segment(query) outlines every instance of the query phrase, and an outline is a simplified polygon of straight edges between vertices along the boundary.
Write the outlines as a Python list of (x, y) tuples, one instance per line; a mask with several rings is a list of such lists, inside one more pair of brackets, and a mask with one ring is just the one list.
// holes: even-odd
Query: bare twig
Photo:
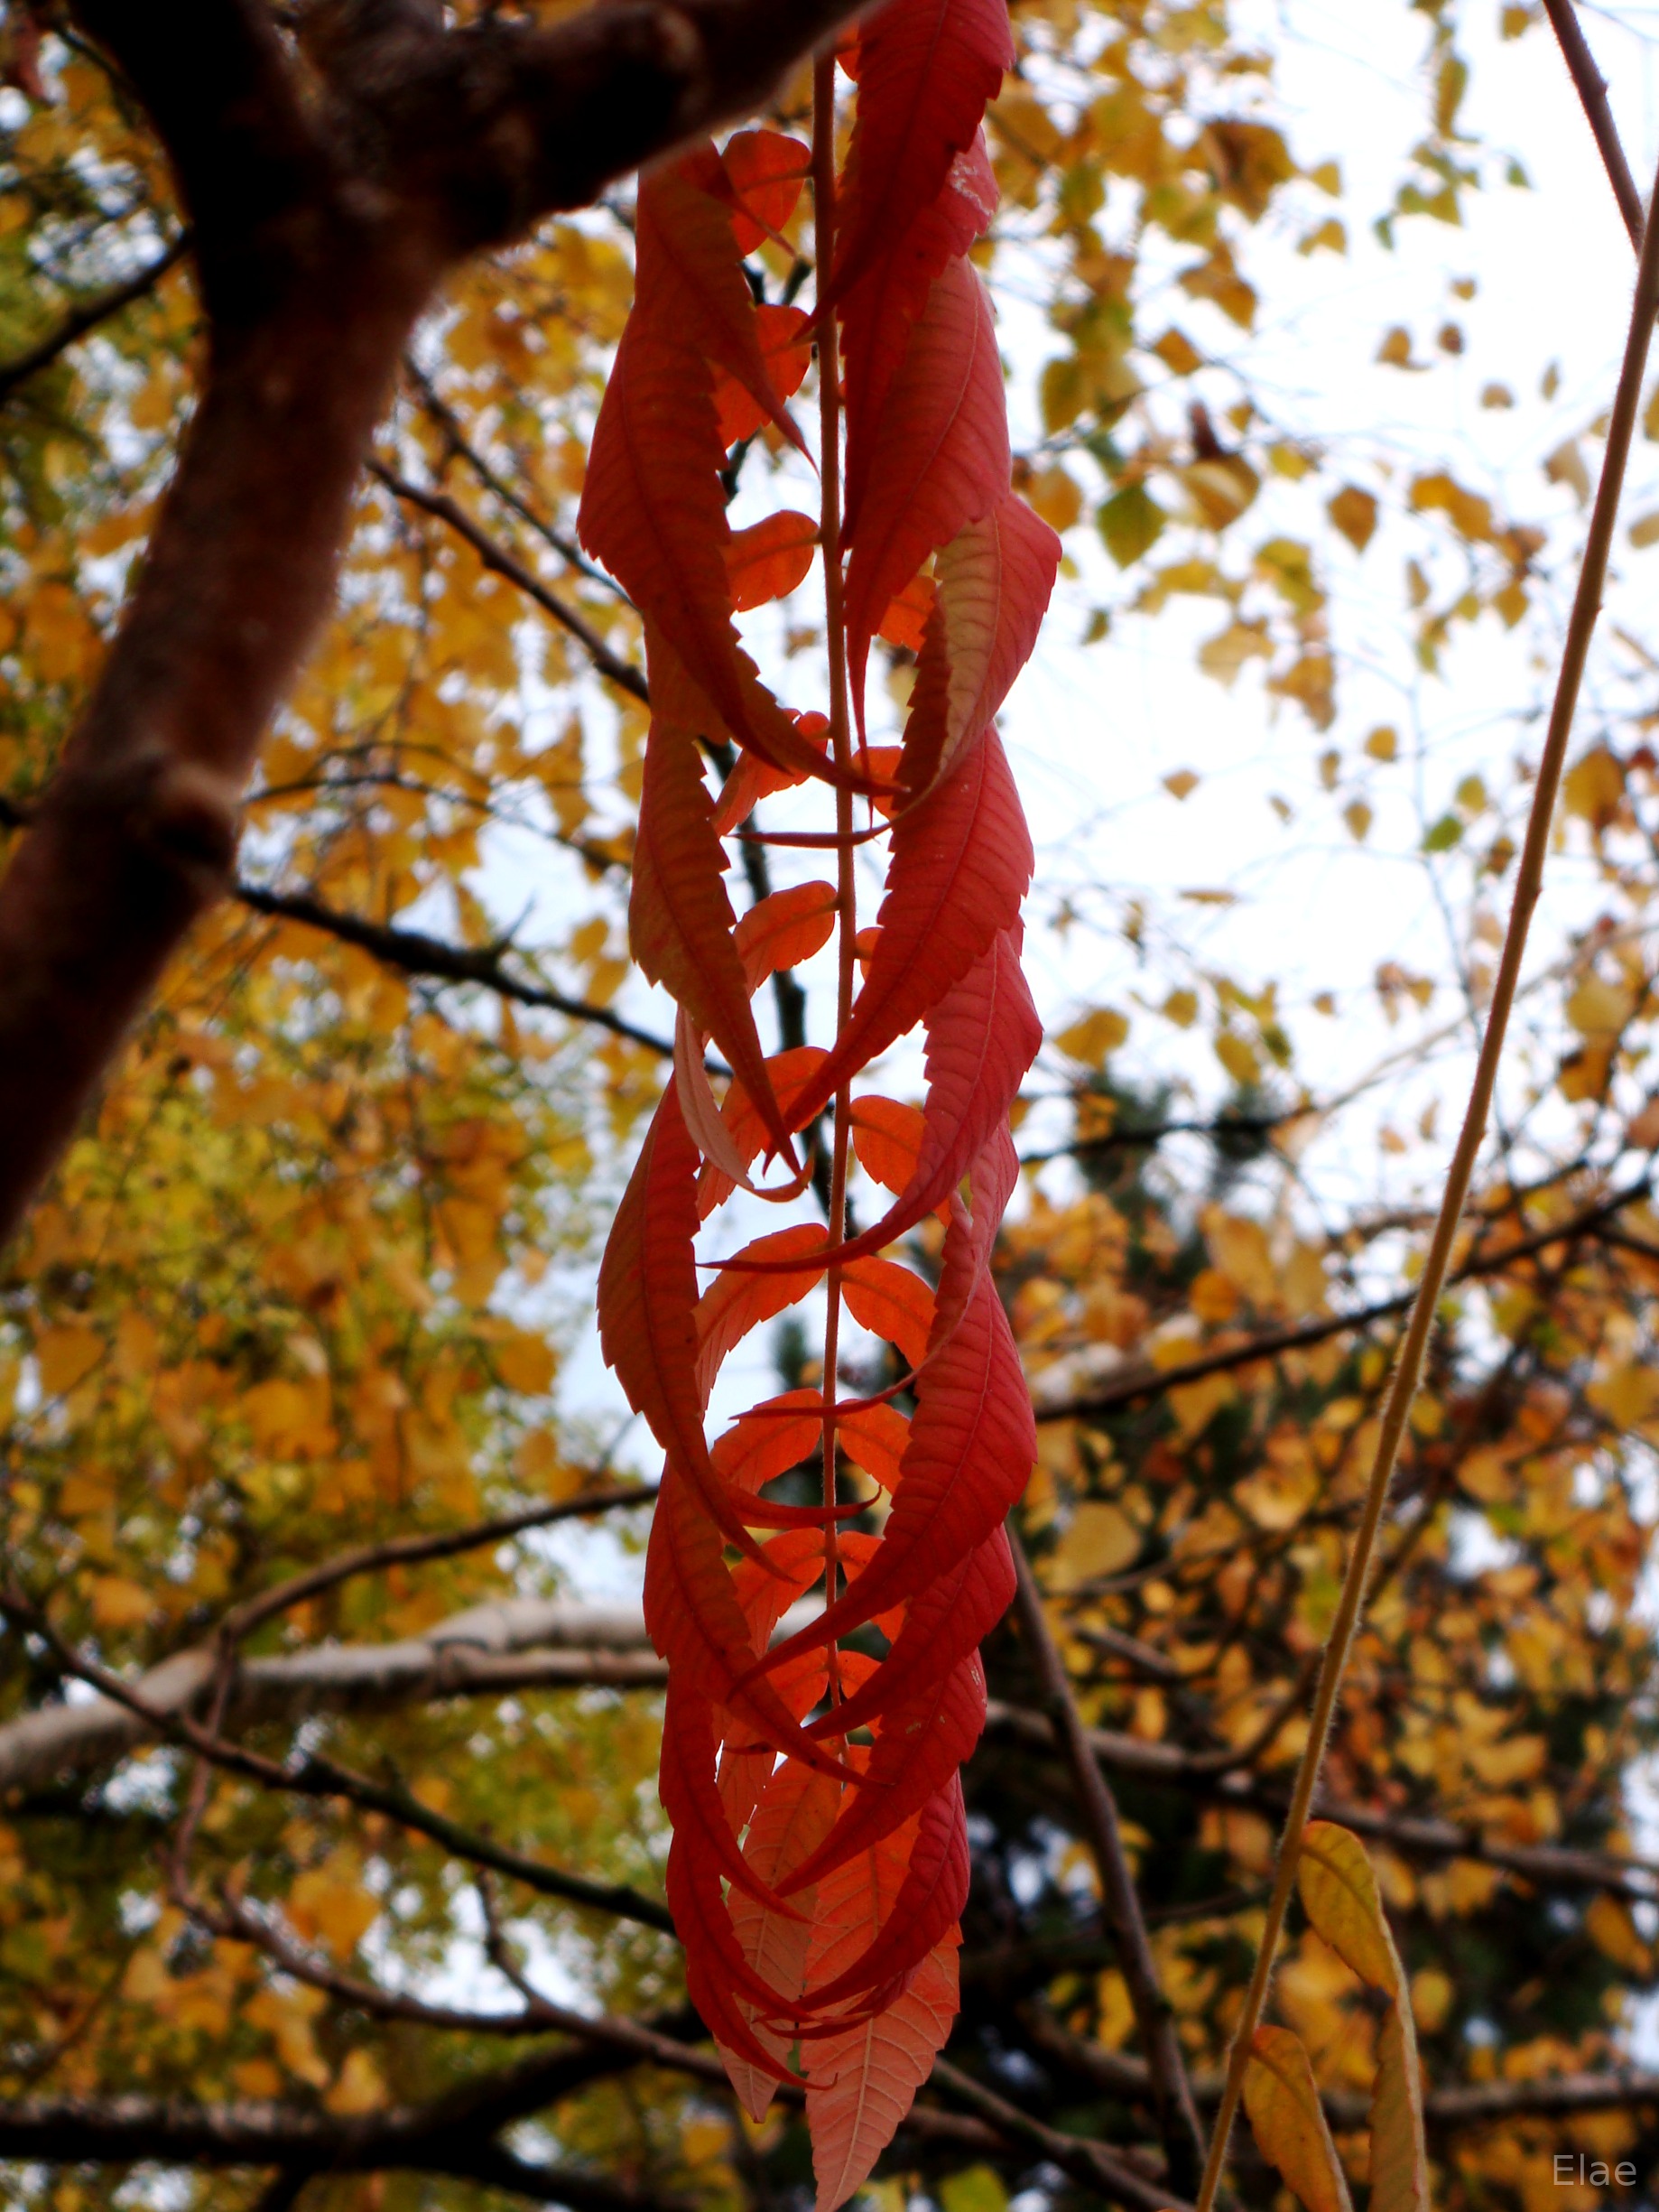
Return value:
[(288, 1767), (215, 1735), (187, 1715), (156, 1706), (114, 1674), (79, 1653), (20, 1592), (9, 1587), (0, 1594), (0, 1613), (49, 1645), (62, 1669), (136, 1713), (157, 1735), (187, 1746), (217, 1767), (277, 1791), (316, 1798), (338, 1798), (423, 1835), (469, 1863), (490, 1867), (546, 1894), (672, 1933), (672, 1922), (666, 1907), (623, 1884), (605, 1883), (565, 1873), (472, 1833), (431, 1809), (402, 1787), (391, 1787), (314, 1753)]
[(246, 1639), (265, 1621), (354, 1577), (394, 1566), (458, 1556), (563, 1520), (654, 1501), (655, 1486), (601, 1482), (562, 1501), (530, 1507), (457, 1530), (397, 1538), (349, 1550), (236, 1607), (222, 1619), (218, 1633), (236, 1641)]
[(70, 311), (52, 331), (23, 353), (0, 365), (0, 401), (60, 357), (70, 346), (132, 303), (153, 291), (163, 276), (182, 260), (190, 249), (191, 235), (186, 230), (174, 238), (160, 255), (128, 278), (88, 298)]
[(598, 674), (641, 702), (649, 706), (649, 693), (644, 675), (614, 653), (593, 626), (574, 608), (565, 602), (449, 495), (412, 484), (378, 459), (370, 458), (366, 471), (401, 500), (440, 519), (473, 548), (484, 566), (514, 584), (583, 646)]
[(1026, 2142), (1074, 2179), (1136, 2212), (1190, 2212), (1181, 2199), (1152, 2174), (1141, 2172), (1108, 2146), (1050, 2128), (945, 2060), (937, 2059), (931, 2074), (932, 2084), (990, 2123), (1004, 2138)]
[(1607, 82), (1602, 77), (1579, 23), (1573, 0), (1544, 0), (1545, 7), (1591, 129), (1633, 246), (1640, 247), (1645, 219), (1640, 191), (1630, 170), (1609, 107)]
[(1365, 1599), (1375, 1548), (1401, 1443), (1418, 1389), (1431, 1334), (1487, 1125), (1534, 910), (1541, 892), (1550, 831), (1586, 659), (1598, 615), (1659, 295), (1659, 224), (1649, 224), (1644, 233), (1630, 321), (1595, 499), (1506, 933), (1470, 1095), (1383, 1416), (1376, 1458), (1321, 1669), (1309, 1733), (1278, 1854), (1265, 1927), (1230, 2049), (1225, 2086), (1199, 2198), (1198, 2212), (1209, 2212), (1219, 2186), (1256, 2026), (1261, 2018), (1337, 1698)]
[(672, 1042), (640, 1027), (608, 1008), (515, 977), (505, 967), (501, 951), (495, 947), (460, 947), (420, 933), (349, 915), (304, 893), (287, 894), (238, 882), (234, 894), (240, 903), (260, 914), (300, 923), (363, 949), (401, 972), (478, 985), (521, 1004), (549, 1010), (605, 1028), (658, 1055), (672, 1058)]
[(1043, 1608), (1042, 1596), (1016, 1532), (1008, 1532), (1017, 1575), (1015, 1604), (1021, 1631), (1057, 1742), (1070, 1771), (1086, 1834), (1099, 1877), (1106, 1913), (1118, 1944), (1119, 1962), (1136, 2017), (1172, 2189), (1183, 2196), (1191, 2189), (1202, 2164), (1203, 2137), (1175, 2030), (1173, 2013), (1159, 1981), (1117, 1818), (1116, 1803), (1094, 1752)]

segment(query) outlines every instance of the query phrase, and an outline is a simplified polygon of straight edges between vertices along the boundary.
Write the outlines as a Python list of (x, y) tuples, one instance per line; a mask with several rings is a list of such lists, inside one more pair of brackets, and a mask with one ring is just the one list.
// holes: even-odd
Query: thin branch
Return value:
[(1017, 1534), (1010, 1529), (1009, 1538), (1017, 1576), (1015, 1603), (1022, 1637), (1033, 1668), (1057, 1744), (1070, 1771), (1084, 1828), (1100, 1880), (1106, 1914), (1117, 1942), (1120, 1965), (1136, 2018), (1172, 2186), (1182, 2196), (1192, 2189), (1203, 2161), (1203, 2137), (1177, 2037), (1172, 2010), (1159, 1982), (1131, 1868), (1123, 1845), (1115, 1800), (1091, 1745), (1058, 1648), (1050, 1633), (1041, 1594)]
[(1544, 0), (1544, 5), (1599, 149), (1633, 247), (1640, 248), (1645, 218), (1640, 191), (1627, 163), (1608, 103), (1608, 88), (1579, 23), (1573, 0)]
[(427, 1836), (464, 1861), (505, 1873), (536, 1891), (672, 1933), (673, 1921), (666, 1907), (625, 1885), (599, 1882), (562, 1872), (471, 1832), (438, 1813), (401, 1787), (386, 1785), (314, 1753), (288, 1767), (227, 1741), (198, 1724), (186, 1714), (156, 1706), (115, 1675), (79, 1654), (20, 1592), (9, 1588), (0, 1594), (0, 1610), (16, 1627), (46, 1641), (63, 1669), (134, 1711), (159, 1737), (183, 1744), (222, 1770), (282, 1793), (342, 1799)]
[(0, 364), (0, 402), (46, 367), (82, 338), (132, 303), (152, 293), (159, 283), (190, 251), (191, 235), (186, 230), (174, 238), (158, 256), (129, 278), (88, 298), (70, 311), (52, 331), (11, 361)]
[[(1659, 2105), (1659, 2073), (1631, 2069), (1456, 2085), (1429, 2091), (1423, 2101), (1427, 2127), (1442, 2134), (1524, 2117), (1552, 2117)], [(1145, 2098), (1151, 2087), (1145, 2065), (1134, 2058), (1104, 2049), (1072, 2033), (1043, 2004), (1022, 2004), (1018, 2020), (1033, 2049), (1110, 2096)], [(1368, 2124), (1370, 2099), (1365, 2095), (1327, 2088), (1321, 2095), (1329, 2120), (1339, 2129), (1358, 2128)], [(1214, 2106), (1222, 2094), (1222, 2077), (1216, 2075), (1196, 2078), (1193, 2092), (1200, 2104)]]
[(937, 2059), (932, 2069), (931, 2083), (987, 2121), (1004, 2138), (1031, 2143), (1044, 2158), (1077, 2179), (1135, 2212), (1191, 2212), (1182, 2199), (1151, 2174), (1142, 2173), (1106, 2145), (1050, 2128), (945, 2060)]
[(351, 1578), (394, 1566), (458, 1556), (566, 1520), (653, 1502), (657, 1493), (652, 1485), (599, 1483), (563, 1501), (524, 1509), (457, 1530), (399, 1538), (348, 1551), (234, 1608), (220, 1622), (218, 1634), (236, 1641), (243, 1640), (267, 1620)]
[(1274, 1890), (1254, 1968), (1229, 2050), (1226, 2082), (1200, 2193), (1198, 2212), (1209, 2212), (1219, 2188), (1256, 2030), (1262, 2016), (1336, 1702), (1363, 1607), (1376, 1542), (1402, 1440), (1418, 1390), (1435, 1319), (1487, 1127), (1534, 910), (1541, 893), (1551, 828), (1584, 668), (1599, 609), (1659, 295), (1659, 221), (1644, 231), (1627, 335), (1608, 429), (1600, 473), (1506, 928), (1471, 1089), (1439, 1213), (1386, 1404), (1371, 1475), (1323, 1661), (1308, 1735), (1277, 1856)]
[(578, 544), (548, 523), (468, 439), (458, 417), (412, 355), (404, 360), (404, 372), (419, 395), (425, 410), (440, 430), (449, 451), (465, 462), (483, 486), (574, 569), (626, 603), (632, 604), (614, 580), (587, 559)]
[[(1321, 1792), (1313, 1802), (1317, 1815), (1388, 1845), (1404, 1856), (1435, 1861), (1463, 1858), (1506, 1870), (1538, 1886), (1601, 1889), (1634, 1901), (1659, 1901), (1659, 1863), (1608, 1852), (1557, 1845), (1511, 1845), (1454, 1821), (1386, 1812)], [(1104, 1767), (1195, 1793), (1214, 1802), (1282, 1817), (1288, 1803), (1286, 1794), (1237, 1774), (1224, 1776), (1177, 1747), (1092, 1727), (1087, 1731), (1090, 1749)], [(987, 1709), (986, 1733), (1050, 1752), (1053, 1747), (1053, 1728), (1044, 1714), (992, 1700)]]
[(586, 618), (557, 595), (449, 495), (417, 486), (373, 456), (366, 463), (366, 472), (401, 500), (441, 520), (475, 550), (483, 566), (508, 580), (581, 644), (599, 674), (648, 707), (649, 692), (644, 675), (616, 655)]
[[(1053, 1400), (1036, 1399), (1038, 1421), (1087, 1418), (1145, 1399), (1158, 1398), (1184, 1384), (1315, 1345), (1411, 1311), (1421, 1293), (1416, 1287), (1359, 1308), (1251, 1336), (1159, 1370), (1140, 1370), (1085, 1392)], [(1437, 1286), (1435, 1296), (1460, 1283), (1497, 1274), (1521, 1259), (1592, 1232), (1624, 1210), (1652, 1196), (1652, 1183), (1646, 1176), (1567, 1220), (1519, 1237), (1494, 1250), (1476, 1251)]]
[(492, 947), (459, 947), (420, 933), (349, 915), (304, 893), (286, 894), (240, 882), (234, 890), (238, 901), (257, 913), (313, 927), (367, 952), (401, 972), (481, 986), (520, 1004), (545, 1009), (599, 1027), (664, 1057), (672, 1057), (672, 1041), (644, 1029), (607, 1008), (514, 977), (504, 966), (501, 950)]

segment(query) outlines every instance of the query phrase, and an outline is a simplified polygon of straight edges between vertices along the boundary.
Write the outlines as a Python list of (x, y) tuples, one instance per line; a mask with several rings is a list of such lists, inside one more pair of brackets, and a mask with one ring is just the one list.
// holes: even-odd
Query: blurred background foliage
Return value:
[[(661, 1008), (628, 980), (624, 917), (644, 718), (633, 614), (573, 544), (585, 444), (630, 294), (629, 204), (548, 223), (520, 249), (474, 268), (422, 334), (365, 483), (337, 616), (281, 718), (246, 811), (241, 894), (197, 933), (0, 1278), (0, 1451), (10, 1580), (52, 1627), (0, 1634), (0, 2190), (18, 2207), (259, 2206), (468, 2212), (541, 2198), (578, 2206), (793, 2207), (809, 2185), (803, 2133), (787, 2110), (750, 2129), (700, 2072), (674, 1947), (659, 1923), (658, 1705), (649, 1658), (579, 1609), (636, 1588), (637, 1503), (480, 1541), (445, 1558), (380, 1558), (242, 1631), (236, 1609), (357, 1547), (384, 1545), (566, 1506), (645, 1466), (594, 1378), (590, 1277), (599, 1238), (665, 1067)], [(1339, 1815), (1367, 1836), (1412, 1977), (1438, 2201), (1587, 2212), (1606, 2192), (1556, 2183), (1556, 2154), (1636, 2162), (1647, 2197), (1659, 2146), (1659, 2076), (1649, 2071), (1659, 1921), (1642, 1763), (1655, 1748), (1647, 1575), (1659, 1403), (1649, 1104), (1658, 768), (1646, 738), (1658, 659), (1625, 634), (1629, 677), (1569, 778), (1561, 835), (1595, 889), (1587, 925), (1552, 946), (1417, 1413), (1368, 1619), (1327, 1768)], [(1385, 1156), (1411, 1153), (1416, 1181), (1337, 1202), (1319, 1164), (1351, 1145), (1380, 1077), (1312, 1089), (1273, 982), (1165, 960), (1155, 922), (1132, 901), (1121, 930), (1142, 1005), (1207, 1037), (1210, 1074), (1125, 1055), (1131, 1018), (1087, 984), (1057, 1011), (1022, 1137), (1031, 1170), (998, 1259), (1043, 1424), (1024, 1527), (1074, 1683), (1117, 1792), (1151, 1931), (1201, 2099), (1220, 2068), (1430, 1186), (1436, 1129), (1381, 1132)], [(1015, 0), (1021, 58), (990, 118), (1005, 200), (985, 268), (1042, 343), (1010, 345), (1022, 488), (1066, 538), (1090, 652), (1196, 599), (1214, 615), (1192, 646), (1204, 674), (1282, 703), (1356, 848), (1371, 834), (1372, 779), (1397, 761), (1396, 730), (1347, 716), (1349, 655), (1331, 578), (1382, 529), (1404, 553), (1389, 632), (1427, 675), (1487, 619), (1547, 641), (1571, 578), (1571, 513), (1549, 529), (1459, 454), (1407, 469), (1286, 419), (1235, 360), (1286, 251), (1335, 266), (1358, 232), (1455, 223), (1515, 161), (1469, 135), (1463, 10), (1421, 0), (1422, 132), (1381, 204), (1354, 204), (1326, 148), (1302, 149), (1277, 118), (1274, 43), (1218, 0)], [(144, 119), (65, 23), (37, 39), (12, 0), (0, 99), (0, 842), (25, 822), (94, 670), (190, 413), (199, 336), (188, 253)], [(1088, 2202), (1052, 2132), (1112, 2143), (1158, 2179), (1126, 1993), (1024, 1655), (1010, 1627), (990, 1649), (993, 1724), (969, 1776), (977, 1880), (967, 1922), (955, 2085), (931, 2090), (867, 2194), (885, 2212)], [(1462, 1032), (1486, 977), (1525, 795), (1507, 759), (1421, 827), (1453, 922), (1444, 973), (1377, 971), (1396, 1069)], [(283, 1773), (208, 1771), (175, 1744), (4, 1764), (31, 1715), (73, 1713), (65, 1650), (133, 1678), (217, 1653), (214, 1680), (235, 1737)], [(1311, 2051), (1345, 2156), (1362, 2182), (1376, 2016), (1339, 1960), (1298, 1924), (1275, 2002)], [(236, 1700), (261, 1663), (442, 1638), (483, 1607), (516, 1669), (459, 1690), (438, 1663), (412, 1688)], [(1404, 376), (1463, 350), (1452, 315), (1376, 333), (1377, 359)], [(598, 1884), (627, 1885), (622, 1911), (479, 1861), (503, 1853)], [(1587, 496), (1593, 419), (1547, 457), (1547, 495)], [(791, 241), (757, 250), (753, 281), (774, 302), (800, 285)], [(770, 649), (806, 654), (817, 637), (804, 594)], [(783, 465), (770, 430), (733, 455), (752, 476)], [(1240, 2146), (1240, 2193), (1253, 2204), (1278, 2187)], [(1501, 10), (1497, 35), (1540, 39), (1539, 10)], [(611, 2026), (530, 2013), (527, 1990)], [(364, 1786), (312, 1788), (319, 1759)], [(902, 698), (908, 656), (894, 647), (889, 687)]]

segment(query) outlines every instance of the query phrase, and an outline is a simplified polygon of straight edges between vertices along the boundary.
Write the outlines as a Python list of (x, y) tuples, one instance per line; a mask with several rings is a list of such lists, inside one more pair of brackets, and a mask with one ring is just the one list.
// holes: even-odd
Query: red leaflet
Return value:
[(739, 132), (727, 144), (720, 162), (734, 204), (734, 230), (738, 252), (746, 255), (755, 249), (767, 233), (778, 232), (792, 215), (811, 167), (811, 149), (801, 141), (767, 129)]
[(939, 554), (934, 607), (924, 638), (906, 733), (905, 779), (912, 793), (922, 793), (947, 769), (960, 746), (990, 723), (1031, 652), (1054, 583), (1061, 550), (1059, 537), (1012, 491), (985, 517), (966, 526)]
[(992, 730), (930, 795), (895, 818), (887, 890), (881, 910), (881, 933), (849, 1026), (792, 1110), (803, 1120), (833, 1096), (839, 1083), (876, 1057), (965, 975), (1001, 933), (1015, 925), (1034, 860), (1028, 832), (1000, 741)]
[[(979, 120), (1010, 51), (1004, 0), (899, 0), (866, 21), (853, 63), (862, 86), (839, 255), (828, 237), (818, 323), (780, 302), (755, 302), (741, 256), (789, 222), (810, 161), (800, 144), (763, 129), (694, 152), (641, 187), (637, 293), (594, 438), (580, 527), (644, 617), (653, 697), (630, 919), (636, 958), (677, 999), (675, 1067), (615, 1219), (599, 1279), (602, 1347), (667, 1457), (645, 1567), (646, 1623), (669, 1668), (660, 1790), (673, 1829), (666, 1890), (686, 1950), (687, 1983), (747, 2111), (763, 2114), (777, 2080), (804, 2076), (821, 2212), (846, 2200), (891, 2138), (955, 2017), (957, 1928), (969, 1869), (959, 1771), (983, 1728), (987, 1688), (978, 1647), (1013, 1594), (1004, 1518), (1034, 1462), (1034, 1427), (1015, 1346), (991, 1275), (992, 1241), (1018, 1173), (1008, 1113), (1040, 1035), (1017, 956), (1031, 844), (993, 718), (1032, 647), (1054, 578), (1058, 541), (1012, 493), (1001, 376), (987, 299), (966, 256), (996, 205)], [(827, 718), (780, 705), (741, 651), (732, 617), (802, 586), (838, 517), (778, 513), (732, 536), (721, 477), (728, 447), (769, 423), (795, 437), (783, 411), (839, 300), (844, 358), (823, 398), (830, 432), (846, 391), (843, 641), (863, 740), (862, 674), (876, 628), (920, 654), (904, 742), (830, 760)], [(885, 891), (875, 925), (857, 913), (856, 878), (781, 888), (734, 918), (728, 840), (771, 794), (816, 779), (869, 793), (864, 826), (765, 828), (772, 844), (888, 846)], [(702, 1422), (726, 1361), (749, 1334), (800, 1304), (827, 1316), (822, 1371), (739, 1416), (709, 1448)], [(834, 1038), (766, 1055), (754, 995), (767, 978), (814, 958), (839, 931), (840, 973), (863, 979)], [(739, 1188), (796, 1211), (725, 1261), (695, 1249), (700, 1225)], [(924, 1023), (926, 1096), (920, 1109), (859, 1087), (873, 1061)], [(839, 1367), (855, 1324), (895, 1347), (905, 1380), (864, 1397)], [(880, 1251), (932, 1212), (946, 1224), (936, 1283)], [(848, 1193), (867, 1229), (838, 1245), (808, 1194), (839, 1189), (850, 1172), (891, 1197)], [(730, 735), (742, 750), (717, 799), (704, 786), (699, 748)], [(892, 1500), (878, 1531), (839, 1485), (858, 1469)], [(733, 1071), (720, 1104), (703, 1064), (709, 1039)], [(801, 1166), (752, 1180), (755, 1160), (796, 1149)], [(884, 1658), (843, 1645), (866, 1622), (885, 1641)], [(901, 1386), (915, 1393), (908, 1419), (887, 1401)], [(835, 125), (820, 86), (815, 133)], [(762, 1495), (788, 1475), (791, 1503)]]
[[(861, 1789), (851, 1793), (833, 1829), (781, 1887), (781, 1895), (793, 1896), (825, 1873), (892, 1832), (950, 1780), (973, 1751), (983, 1727), (987, 1704), (983, 1665), (975, 1648), (938, 1680), (887, 1709)], [(866, 1683), (857, 1694), (865, 1697), (873, 1685)]]
[(832, 293), (839, 298), (869, 262), (886, 250), (941, 197), (956, 158), (974, 144), (987, 101), (996, 96), (1015, 57), (1005, 0), (896, 0), (865, 28), (860, 42), (857, 121), (851, 155), (854, 202), (851, 221), (838, 258)]
[(742, 1259), (792, 1263), (775, 1272), (723, 1272), (700, 1300), (695, 1315), (699, 1344), (697, 1377), (702, 1401), (705, 1405), (714, 1378), (728, 1353), (747, 1333), (798, 1300), (822, 1278), (827, 1238), (821, 1226), (806, 1222), (753, 1241), (738, 1257)]
[[(755, 326), (761, 355), (774, 393), (781, 401), (792, 397), (803, 381), (813, 358), (809, 317), (799, 308), (762, 304), (756, 309)], [(769, 418), (768, 407), (755, 399), (737, 379), (717, 367), (713, 381), (719, 441), (726, 450), (756, 432)]]
[(826, 1984), (811, 1976), (811, 1998), (816, 2008), (838, 2005), (905, 1975), (954, 1927), (968, 1894), (970, 1865), (959, 1773), (953, 1771), (948, 1782), (922, 1806), (902, 1883), (876, 1934), (863, 1952)]
[(927, 557), (994, 507), (1008, 490), (1011, 464), (1001, 367), (988, 298), (969, 262), (951, 258), (935, 280), (899, 367), (887, 389), (869, 451), (847, 579), (846, 613), (849, 672), (859, 712), (869, 644), (889, 605)]
[(750, 1003), (752, 990), (732, 934), (735, 918), (723, 882), (724, 853), (709, 823), (711, 808), (696, 746), (697, 695), (673, 654), (660, 646), (650, 655), (654, 708), (647, 746), (629, 910), (630, 947), (644, 973), (669, 989), (698, 1026), (718, 1044), (761, 1117), (775, 1150), (788, 1153), (788, 1137), (773, 1092)]
[(655, 1113), (613, 1225), (600, 1269), (598, 1302), (601, 1347), (635, 1411), (643, 1414), (671, 1461), (692, 1482), (715, 1526), (744, 1552), (758, 1558), (758, 1548), (742, 1526), (708, 1456), (696, 1377), (695, 1180), (699, 1162), (681, 1114), (672, 1078)]
[(725, 460), (711, 393), (717, 365), (774, 419), (786, 423), (761, 354), (751, 297), (738, 265), (729, 211), (671, 170), (660, 173), (640, 191), (636, 309), (624, 334), (595, 430), (579, 519), (579, 536), (654, 621), (733, 736), (774, 767), (836, 777), (757, 677), (734, 631), (723, 559), (730, 535), (719, 473)]
[(855, 527), (867, 478), (872, 447), (888, 388), (908, 349), (912, 331), (936, 279), (950, 257), (964, 254), (987, 226), (997, 204), (996, 184), (981, 134), (954, 168), (940, 198), (867, 272), (847, 300), (843, 322), (848, 437), (847, 516), (848, 528)]

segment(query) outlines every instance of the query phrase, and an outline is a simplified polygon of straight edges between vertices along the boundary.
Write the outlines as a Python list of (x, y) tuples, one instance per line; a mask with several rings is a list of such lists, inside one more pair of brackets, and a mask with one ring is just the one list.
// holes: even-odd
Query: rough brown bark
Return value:
[(0, 888), (0, 1242), (7, 1237), (74, 1129), (101, 1075), (192, 920), (229, 888), (240, 798), (265, 730), (329, 606), (354, 487), (412, 330), (448, 272), (468, 255), (511, 240), (545, 212), (588, 203), (609, 181), (762, 99), (782, 73), (859, 11), (856, 0), (613, 0), (547, 29), (493, 22), (447, 33), (426, 0), (313, 0), (291, 42), (259, 0), (75, 0), (72, 14), (135, 89), (169, 154), (190, 233), (209, 334), (206, 380), (170, 493), (100, 680)]

